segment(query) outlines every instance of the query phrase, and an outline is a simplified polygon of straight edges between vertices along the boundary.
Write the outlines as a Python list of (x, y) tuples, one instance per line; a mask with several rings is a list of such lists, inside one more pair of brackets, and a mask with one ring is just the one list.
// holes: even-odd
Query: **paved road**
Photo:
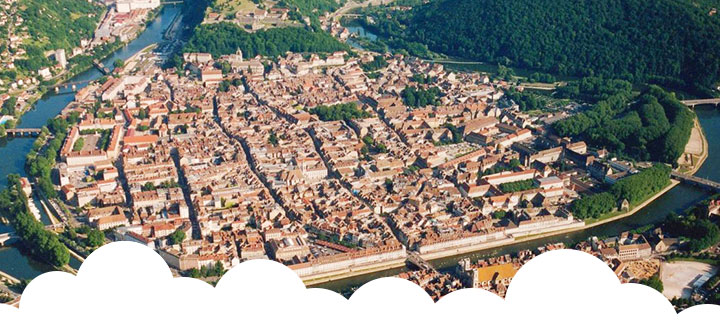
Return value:
[(362, 7), (366, 7), (370, 5), (375, 5), (386, 4), (391, 2), (394, 0), (370, 0), (363, 2), (359, 3), (352, 0), (349, 0), (345, 5), (330, 15), (330, 19), (334, 20), (340, 17), (350, 11), (354, 9)]

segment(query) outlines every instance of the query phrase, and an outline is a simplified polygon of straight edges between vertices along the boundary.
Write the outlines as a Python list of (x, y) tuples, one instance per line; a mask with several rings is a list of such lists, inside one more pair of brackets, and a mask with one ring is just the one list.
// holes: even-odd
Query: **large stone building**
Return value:
[(146, 9), (154, 9), (160, 6), (160, 0), (116, 0), (116, 8), (117, 12), (122, 13), (127, 13), (133, 10)]

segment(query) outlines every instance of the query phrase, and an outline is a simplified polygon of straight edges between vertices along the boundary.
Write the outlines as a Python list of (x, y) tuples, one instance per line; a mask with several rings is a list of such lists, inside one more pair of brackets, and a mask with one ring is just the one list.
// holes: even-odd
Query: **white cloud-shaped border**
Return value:
[(505, 300), (492, 293), (479, 289), (464, 289), (449, 294), (436, 303), (416, 284), (399, 278), (381, 278), (363, 285), (348, 299), (326, 289), (307, 289), (295, 273), (281, 264), (266, 260), (253, 260), (242, 263), (226, 273), (214, 288), (201, 280), (186, 278), (175, 278), (162, 258), (151, 249), (132, 242), (115, 242), (96, 250), (82, 265), (77, 276), (62, 272), (49, 272), (34, 279), (26, 288), (19, 309), (0, 304), (0, 320), (51, 319), (55, 320), (140, 319), (202, 320), (209, 319), (253, 319), (372, 320), (397, 319), (418, 320), (457, 319), (548, 319), (560, 320), (597, 319), (679, 319), (683, 320), (720, 319), (720, 306), (712, 305), (695, 306), (677, 314), (664, 296), (651, 288), (635, 284), (621, 284), (614, 274), (603, 262), (588, 254), (572, 250), (551, 251), (534, 258), (519, 270), (510, 285)]

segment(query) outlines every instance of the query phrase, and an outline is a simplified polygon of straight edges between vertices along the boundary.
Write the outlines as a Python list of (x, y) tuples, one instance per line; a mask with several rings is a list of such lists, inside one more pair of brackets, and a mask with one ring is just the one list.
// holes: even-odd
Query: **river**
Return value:
[[(460, 259), (467, 258), (474, 260), (485, 257), (501, 255), (512, 253), (527, 249), (533, 249), (546, 244), (559, 242), (570, 243), (578, 242), (593, 236), (603, 237), (616, 235), (622, 232), (663, 221), (665, 217), (674, 212), (681, 212), (695, 203), (705, 198), (710, 194), (700, 189), (680, 184), (632, 216), (592, 228), (575, 232), (481, 251), (429, 261), (441, 272), (447, 272), (453, 270)], [(720, 157), (716, 156), (720, 151), (720, 109), (697, 107), (696, 112), (709, 144), (709, 156), (696, 175), (716, 181), (720, 181)], [(393, 276), (409, 269), (403, 268), (396, 268), (316, 285), (312, 287), (324, 288), (340, 292), (346, 292), (374, 279), (382, 277)]]
[[(182, 9), (178, 6), (173, 5), (164, 7), (160, 13), (138, 37), (103, 60), (104, 65), (111, 66), (115, 60), (120, 59), (125, 60), (149, 45), (161, 42), (165, 31)], [(26, 175), (24, 169), (26, 155), (31, 149), (35, 139), (23, 138), (1, 138), (0, 143), (0, 158), (0, 188), (5, 188), (7, 184), (7, 175), (14, 174)], [(33, 109), (25, 113), (21, 118), (18, 128), (38, 128), (46, 124), (47, 120), (56, 116), (75, 98), (70, 89), (64, 89), (57, 93), (48, 93), (36, 103)], [(18, 278), (31, 279), (45, 272), (53, 270), (50, 266), (33, 260), (24, 254), (16, 247), (0, 247), (0, 270)], [(93, 67), (67, 81), (70, 82), (84, 81), (83, 84), (78, 85), (78, 89), (87, 86), (86, 82), (102, 77), (102, 73)], [(80, 262), (72, 257), (70, 265), (75, 268), (79, 268)], [(6, 232), (11, 229), (7, 226), (0, 224), (0, 233)], [(43, 220), (48, 219), (43, 215)]]

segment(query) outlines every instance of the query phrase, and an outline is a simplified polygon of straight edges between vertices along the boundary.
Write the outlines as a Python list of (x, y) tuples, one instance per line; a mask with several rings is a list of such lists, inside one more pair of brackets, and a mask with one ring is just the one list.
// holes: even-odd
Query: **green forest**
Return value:
[(20, 0), (19, 5), (18, 15), (24, 19), (23, 27), (27, 28), (28, 33), (33, 41), (26, 44), (25, 49), (27, 53), (27, 58), (18, 60), (17, 65), (20, 69), (33, 71), (51, 64), (45, 56), (44, 51), (62, 48), (69, 50), (80, 45), (80, 39), (91, 39), (95, 29), (105, 11), (105, 7), (85, 0)]
[(263, 30), (252, 33), (245, 32), (239, 25), (224, 23), (198, 26), (189, 41), (183, 49), (184, 52), (205, 52), (210, 53), (216, 58), (222, 55), (232, 54), (241, 49), (245, 57), (253, 57), (257, 55), (275, 57), (284, 54), (289, 51), (298, 53), (313, 52), (329, 52), (350, 50), (348, 46), (340, 42), (325, 32), (314, 32), (304, 28), (288, 27)]
[(673, 95), (656, 86), (651, 86), (636, 98), (632, 98), (631, 85), (623, 80), (605, 80), (598, 78), (587, 78), (558, 93), (589, 101), (598, 101), (587, 110), (553, 124), (553, 128), (562, 136), (580, 137), (593, 146), (599, 148), (606, 148), (611, 152), (638, 160), (652, 160), (676, 165), (678, 159), (683, 153), (693, 127), (695, 115)]
[(620, 202), (627, 199), (631, 206), (638, 205), (670, 184), (670, 167), (660, 164), (659, 164), (619, 181), (610, 187), (609, 191), (604, 192), (584, 197), (573, 202), (571, 209), (575, 217), (581, 219), (585, 219), (592, 218), (597, 219), (619, 207)]
[(720, 17), (708, 14), (712, 7), (718, 7), (717, 1), (707, 0), (612, 0), (604, 1), (542, 0), (439, 0), (406, 11), (371, 8), (365, 11), (373, 18), (360, 21), (390, 45), (420, 56), (427, 54), (422, 47), (451, 56), (537, 70), (560, 75), (597, 76), (625, 79), (636, 83), (649, 82), (692, 90), (697, 94), (709, 94), (720, 78)]
[(663, 229), (671, 234), (687, 241), (686, 243), (687, 249), (693, 253), (698, 253), (712, 246), (720, 241), (720, 227), (715, 223), (708, 219), (707, 210), (708, 201), (718, 199), (719, 195), (715, 195), (707, 199), (686, 210), (682, 215), (674, 214), (669, 215), (663, 225)]
[(56, 234), (49, 231), (45, 230), (44, 225), (34, 218), (28, 207), (27, 199), (24, 195), (19, 182), (19, 176), (15, 175), (9, 175), (9, 187), (0, 192), (0, 212), (4, 217), (8, 219), (18, 235), (21, 239), (24, 247), (37, 259), (44, 261), (56, 267), (61, 267), (65, 265), (69, 262), (70, 255), (68, 250), (59, 240)]
[(281, 7), (294, 8), (298, 10), (303, 16), (308, 16), (312, 17), (320, 15), (326, 12), (332, 12), (340, 8), (346, 1), (344, 0), (280, 0), (276, 6)]
[[(37, 179), (37, 185), (43, 192), (47, 196), (52, 198), (57, 196), (57, 192), (54, 188), (52, 180), (52, 172), (58, 153), (62, 146), (70, 126), (79, 122), (79, 116), (77, 112), (72, 112), (67, 119), (59, 117), (48, 120), (48, 126), (44, 127), (41, 134), (33, 145), (31, 150), (26, 157), (26, 169), (28, 174)], [(43, 148), (44, 144), (47, 139), (47, 146)]]

